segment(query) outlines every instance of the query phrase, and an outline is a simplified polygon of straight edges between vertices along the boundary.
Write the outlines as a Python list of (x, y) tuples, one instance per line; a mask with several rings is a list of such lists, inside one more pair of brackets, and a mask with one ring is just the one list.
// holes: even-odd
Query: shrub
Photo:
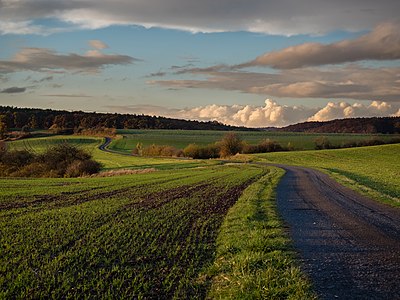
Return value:
[(199, 152), (200, 146), (199, 146), (195, 144), (190, 144), (183, 149), (183, 153), (185, 157), (197, 158), (201, 158), (199, 156)]
[[(152, 145), (142, 149), (142, 155), (145, 156), (161, 156), (176, 157), (183, 156), (183, 154), (182, 150), (180, 150), (172, 146), (164, 145), (158, 145), (152, 144)], [(139, 153), (139, 149), (137, 148), (136, 148), (138, 153)]]
[(33, 162), (24, 166), (18, 170), (13, 172), (8, 176), (17, 177), (53, 177), (55, 176), (50, 176), (47, 166), (45, 164), (37, 162)]
[(203, 159), (218, 158), (220, 155), (220, 148), (215, 144), (210, 144), (206, 146), (202, 147), (195, 144), (190, 144), (185, 148), (183, 150), (183, 155), (186, 157), (190, 157), (196, 159)]
[(4, 151), (4, 152), (1, 156), (1, 161), (6, 165), (18, 168), (22, 167), (34, 161), (35, 157), (35, 155), (27, 150), (16, 150), (12, 151)]
[(76, 160), (74, 161), (68, 166), (64, 175), (64, 177), (77, 177), (81, 176), (90, 175), (97, 173), (100, 171), (101, 167), (100, 163), (90, 159), (86, 159), (88, 160)]
[(314, 140), (316, 150), (329, 149), (333, 148), (331, 142), (327, 139), (329, 138), (323, 137), (319, 137)]
[(220, 157), (226, 157), (234, 155), (241, 152), (243, 147), (243, 144), (240, 138), (235, 133), (231, 132), (225, 135), (219, 144), (220, 148)]
[(255, 145), (244, 144), (243, 148), (242, 153), (248, 154), (255, 153), (262, 153), (271, 152), (282, 151), (284, 150), (282, 146), (278, 143), (275, 141), (268, 139), (263, 139), (259, 144)]
[(88, 175), (99, 172), (101, 165), (97, 162), (91, 159), (91, 155), (85, 151), (74, 146), (64, 143), (50, 148), (42, 154), (38, 155), (25, 150), (10, 151), (4, 150), (0, 152), (0, 176), (26, 177), (75, 177), (84, 175)]
[(69, 165), (76, 161), (76, 160), (81, 161), (90, 159), (91, 155), (82, 149), (67, 143), (62, 143), (49, 148), (45, 152), (38, 157), (38, 161), (46, 164), (46, 165), (49, 170), (53, 170), (61, 177), (63, 177)]

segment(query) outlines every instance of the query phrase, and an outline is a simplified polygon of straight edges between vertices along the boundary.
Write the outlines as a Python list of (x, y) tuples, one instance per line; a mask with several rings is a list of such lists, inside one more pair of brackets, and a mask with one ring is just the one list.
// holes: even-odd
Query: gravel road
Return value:
[(286, 174), (281, 181), (277, 190), (277, 201), (278, 209), (287, 226), (305, 272), (309, 274), (315, 289), (321, 299), (400, 299), (400, 209), (391, 207), (378, 203), (342, 186), (321, 172), (307, 168), (278, 165), (286, 170)]

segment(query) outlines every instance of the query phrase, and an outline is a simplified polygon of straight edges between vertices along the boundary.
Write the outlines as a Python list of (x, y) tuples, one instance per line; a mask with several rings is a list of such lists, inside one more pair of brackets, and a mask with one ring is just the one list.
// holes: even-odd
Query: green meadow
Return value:
[[(179, 149), (185, 148), (188, 144), (195, 143), (201, 146), (214, 143), (222, 138), (226, 133), (226, 131), (212, 131), (190, 130), (117, 130), (121, 138), (114, 140), (109, 147), (112, 150), (130, 153), (136, 147), (137, 143), (142, 143), (145, 147), (153, 144), (174, 146)], [(344, 143), (362, 141), (371, 139), (371, 135), (359, 134), (319, 134), (297, 133), (274, 132), (262, 131), (239, 131), (235, 132), (243, 140), (251, 144), (256, 144), (265, 139), (269, 139), (277, 141), (281, 146), (285, 147), (289, 144), (297, 150), (309, 150), (314, 149), (315, 145), (314, 141), (319, 137), (324, 136), (328, 138), (332, 144), (338, 146)], [(375, 135), (384, 140), (389, 140), (393, 136), (381, 135)]]
[(267, 162), (310, 167), (319, 169), (329, 174), (340, 182), (354, 189), (371, 197), (395, 206), (400, 206), (400, 144), (373, 146), (356, 148), (327, 150), (292, 152), (257, 154), (252, 157)]
[(103, 166), (103, 170), (122, 169), (141, 169), (145, 168), (168, 169), (189, 168), (193, 167), (206, 166), (212, 164), (219, 164), (215, 161), (198, 161), (180, 159), (143, 157), (139, 157), (124, 155), (120, 155), (99, 150), (98, 147), (103, 143), (104, 139), (95, 137), (65, 136), (54, 136), (50, 137), (25, 139), (8, 143), (8, 147), (10, 150), (15, 149), (25, 149), (37, 152), (41, 152), (50, 147), (56, 144), (66, 142), (84, 149), (91, 153), (94, 159), (100, 162)]
[[(231, 166), (220, 165), (200, 168), (155, 171), (151, 173), (101, 178), (49, 179), (17, 179), (5, 178), (0, 180), (0, 241), (3, 249), (0, 258), (0, 298), (6, 299), (59, 298), (172, 298), (177, 299), (206, 298), (219, 273), (214, 267), (217, 239), (223, 239), (225, 234), (220, 229), (226, 215), (235, 206), (243, 191), (256, 182), (276, 181), (279, 174), (269, 168), (243, 165)], [(294, 295), (311, 295), (309, 284), (296, 266), (290, 245), (284, 233), (280, 232), (281, 237), (271, 240), (271, 253), (265, 255), (278, 262), (273, 266), (264, 265), (262, 269), (269, 268), (281, 276), (285, 286), (276, 286), (265, 295), (279, 295), (282, 299)], [(275, 219), (266, 218), (263, 222), (272, 222), (279, 232), (279, 225)], [(256, 293), (262, 285), (247, 287)], [(253, 224), (245, 224), (244, 230), (253, 230)], [(269, 191), (274, 185), (268, 184)], [(243, 255), (249, 250), (243, 249)]]
[[(286, 232), (275, 206), (275, 188), (284, 172), (276, 167), (246, 163), (228, 163), (217, 160), (199, 160), (137, 157), (101, 151), (97, 147), (104, 142), (102, 138), (74, 136), (56, 136), (21, 140), (8, 143), (9, 149), (30, 149), (38, 153), (57, 143), (68, 142), (90, 151), (95, 159), (102, 163), (103, 171), (123, 169), (151, 169), (148, 173), (106, 177), (60, 178), (0, 178), (0, 241), (2, 248), (0, 259), (0, 299), (75, 298), (103, 298), (140, 299), (153, 298), (188, 299), (315, 299), (311, 285), (300, 269)], [(322, 170), (342, 182), (378, 200), (399, 206), (400, 190), (400, 144), (347, 149), (280, 152), (239, 156), (238, 159), (306, 166)], [(222, 136), (221, 132), (204, 132), (203, 136), (197, 132), (191, 138), (207, 143)], [(168, 131), (166, 135), (175, 133), (175, 142), (183, 144), (190, 141), (186, 132)], [(264, 137), (259, 133), (244, 133), (243, 139), (256, 142)], [(283, 136), (301, 142), (304, 137), (301, 133)], [(151, 145), (156, 131), (150, 134), (143, 131)], [(131, 141), (134, 145), (134, 139), (129, 137), (112, 142)]]

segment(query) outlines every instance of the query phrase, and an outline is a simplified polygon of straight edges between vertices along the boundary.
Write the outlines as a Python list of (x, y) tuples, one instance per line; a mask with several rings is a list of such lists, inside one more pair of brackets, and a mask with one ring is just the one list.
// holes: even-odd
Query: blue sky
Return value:
[(201, 120), (216, 120), (235, 125), (254, 126), (281, 126), (302, 121), (364, 116), (400, 115), (400, 27), (393, 10), (400, 8), (397, 1), (384, 1), (378, 5), (373, 2), (351, 0), (335, 6), (326, 1), (307, 0), (299, 1), (285, 1), (280, 5), (273, 2), (257, 0), (245, 1), (205, 1), (201, 3), (187, 0), (83, 1), (7, 1), (0, 1), (0, 105), (107, 112), (142, 113)]

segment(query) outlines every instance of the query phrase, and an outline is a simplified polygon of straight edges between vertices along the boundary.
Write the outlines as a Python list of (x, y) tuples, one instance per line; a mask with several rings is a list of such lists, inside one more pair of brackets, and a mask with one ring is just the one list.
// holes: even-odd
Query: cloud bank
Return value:
[(289, 69), (330, 64), (337, 64), (367, 60), (389, 60), (400, 59), (400, 23), (386, 23), (378, 26), (371, 32), (353, 40), (346, 40), (326, 45), (318, 43), (307, 43), (290, 47), (274, 52), (270, 52), (258, 57), (253, 61), (237, 66), (239, 67), (262, 66), (267, 66), (279, 69)]
[(155, 84), (172, 88), (192, 88), (219, 89), (264, 95), (268, 97), (282, 97), (305, 98), (373, 100), (378, 99), (383, 101), (394, 102), (400, 101), (400, 67), (384, 68), (371, 68), (361, 67), (357, 65), (349, 65), (344, 67), (333, 67), (328, 69), (312, 68), (307, 68), (288, 70), (282, 70), (272, 73), (264, 73), (237, 71), (221, 71), (217, 69), (195, 69), (187, 70), (195, 75), (200, 74), (207, 78), (199, 80), (192, 79), (188, 80), (184, 79), (174, 80), (156, 80), (148, 81), (149, 84)]
[[(69, 71), (91, 73), (97, 73), (103, 68), (110, 65), (123, 65), (130, 64), (136, 60), (135, 58), (126, 55), (108, 54), (104, 54), (97, 50), (91, 50), (83, 55), (73, 53), (67, 54), (60, 54), (50, 49), (42, 48), (25, 48), (18, 52), (11, 60), (0, 60), (0, 73), (11, 73), (21, 71), (53, 72), (62, 71), (60, 72)], [(102, 45), (97, 44), (98, 47)]]
[(146, 105), (139, 105), (123, 107), (119, 106), (108, 106), (107, 109), (123, 113), (129, 113), (157, 115), (175, 118), (187, 119), (205, 121), (211, 121), (216, 120), (230, 125), (252, 127), (263, 127), (276, 126), (280, 127), (296, 123), (307, 121), (324, 121), (341, 118), (358, 117), (386, 116), (399, 114), (400, 110), (399, 105), (392, 105), (386, 102), (374, 101), (367, 105), (359, 103), (350, 104), (345, 102), (329, 102), (325, 107), (319, 108), (311, 108), (303, 106), (294, 106), (282, 105), (273, 100), (267, 99), (264, 106), (236, 105), (220, 105), (214, 104), (183, 109), (172, 109), (158, 106)]
[(0, 91), (0, 93), (8, 94), (12, 94), (21, 93), (25, 92), (27, 88), (25, 87), (9, 87), (11, 88), (7, 88)]
[(114, 25), (139, 25), (147, 27), (158, 27), (183, 30), (194, 32), (246, 31), (273, 34), (319, 34), (334, 30), (350, 30), (357, 31), (366, 29), (384, 21), (397, 18), (400, 10), (400, 2), (396, 0), (383, 0), (379, 1), (365, 0), (340, 0), (334, 1), (304, 0), (300, 1), (292, 0), (273, 1), (269, 0), (248, 0), (244, 1), (236, 0), (137, 0), (133, 1), (127, 0), (110, 1), (104, 0), (29, 0), (17, 1), (11, 0), (1, 0), (0, 5), (0, 31), (4, 34), (10, 33), (21, 34), (32, 33), (47, 34), (53, 30), (61, 30), (65, 28), (47, 28), (43, 25), (37, 25), (33, 20), (44, 19), (57, 19), (65, 22), (73, 27), (96, 29)]

